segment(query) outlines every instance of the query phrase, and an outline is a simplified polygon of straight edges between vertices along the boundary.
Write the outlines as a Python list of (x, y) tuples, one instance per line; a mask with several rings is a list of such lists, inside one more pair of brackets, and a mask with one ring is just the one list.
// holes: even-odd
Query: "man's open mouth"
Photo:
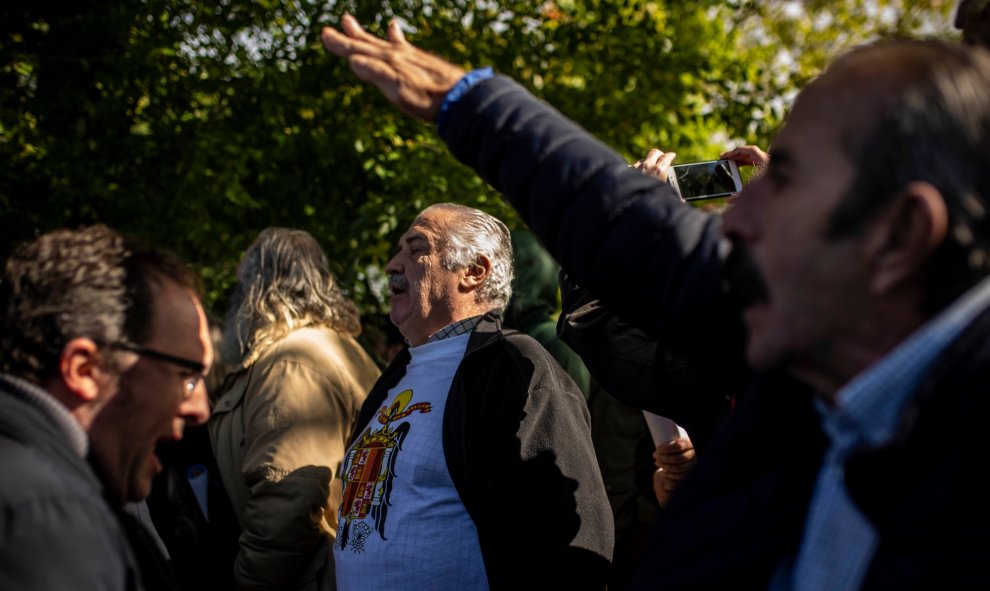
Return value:
[(408, 283), (404, 276), (397, 274), (393, 274), (389, 276), (389, 289), (392, 295), (398, 295), (404, 293), (408, 290)]

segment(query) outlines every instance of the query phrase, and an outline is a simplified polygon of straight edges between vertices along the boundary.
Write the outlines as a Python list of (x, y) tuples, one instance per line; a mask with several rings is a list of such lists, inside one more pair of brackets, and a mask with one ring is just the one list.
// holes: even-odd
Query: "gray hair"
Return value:
[(479, 256), (483, 255), (491, 261), (491, 270), (488, 278), (476, 293), (479, 302), (491, 304), (493, 308), (505, 308), (511, 298), (512, 290), (511, 285), (514, 272), (512, 246), (509, 230), (502, 221), (480, 210), (453, 203), (440, 203), (426, 208), (422, 213), (434, 210), (448, 211), (456, 216), (456, 223), (451, 225), (445, 237), (445, 247), (441, 263), (445, 269), (452, 271), (463, 269), (477, 262)]
[(315, 239), (305, 231), (285, 228), (269, 228), (262, 231), (243, 256), (238, 272), (238, 284), (228, 312), (223, 345), (221, 350), (224, 361), (248, 366), (272, 345), (290, 332), (304, 327), (321, 326), (355, 336), (360, 333), (360, 318), (356, 305), (343, 294), (330, 270), (325, 253)]

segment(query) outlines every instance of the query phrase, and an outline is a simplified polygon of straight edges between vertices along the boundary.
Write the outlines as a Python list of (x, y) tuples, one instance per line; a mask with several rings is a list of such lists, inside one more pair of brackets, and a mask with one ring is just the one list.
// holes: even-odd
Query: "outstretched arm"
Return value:
[(445, 96), (466, 73), (463, 69), (408, 43), (398, 23), (393, 20), (389, 25), (387, 39), (380, 39), (367, 33), (352, 15), (345, 14), (341, 23), (341, 32), (326, 26), (322, 32), (323, 44), (327, 50), (348, 60), (351, 68), (360, 79), (376, 86), (386, 98), (410, 115), (429, 121), (436, 121)]
[[(495, 76), (474, 84), (451, 105), (439, 132), (452, 154), (502, 194), (560, 264), (612, 307), (701, 369), (714, 365), (724, 377), (746, 370), (741, 363), (742, 333), (738, 312), (723, 292), (721, 263), (729, 247), (721, 238), (719, 219), (682, 204), (672, 186), (629, 168), (624, 158), (506, 77)], [(437, 120), (449, 92), (463, 76), (464, 70), (410, 45), (393, 23), (386, 39), (376, 39), (361, 29), (353, 17), (344, 17), (341, 30), (324, 29), (323, 37), (327, 50), (348, 60), (359, 77), (377, 86), (399, 109), (428, 120)]]

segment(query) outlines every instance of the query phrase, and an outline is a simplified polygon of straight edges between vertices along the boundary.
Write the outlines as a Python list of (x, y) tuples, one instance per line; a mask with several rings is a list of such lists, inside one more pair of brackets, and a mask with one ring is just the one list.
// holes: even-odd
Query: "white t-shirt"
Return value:
[(337, 585), (341, 591), (388, 589), (489, 589), (477, 531), (457, 493), (447, 467), (442, 444), (443, 415), (453, 376), (466, 351), (469, 333), (410, 348), (411, 359), (404, 377), (388, 394), (383, 405), (345, 455), (341, 472), (344, 490), (334, 551)]

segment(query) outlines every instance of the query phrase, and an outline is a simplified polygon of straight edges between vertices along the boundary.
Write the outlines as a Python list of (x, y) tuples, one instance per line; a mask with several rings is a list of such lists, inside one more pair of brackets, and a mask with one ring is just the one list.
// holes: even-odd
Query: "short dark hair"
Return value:
[(126, 341), (140, 344), (149, 338), (156, 285), (165, 278), (198, 293), (199, 285), (193, 273), (173, 255), (151, 249), (102, 225), (73, 230), (61, 229), (43, 235), (17, 249), (6, 262), (0, 285), (0, 370), (40, 384), (57, 374), (58, 362), (63, 347), (73, 338), (86, 337), (103, 346)]
[(858, 170), (849, 190), (830, 220), (830, 237), (837, 238), (858, 233), (911, 182), (924, 181), (939, 189), (948, 208), (949, 233), (926, 266), (924, 311), (931, 313), (941, 309), (990, 273), (990, 77), (990, 53), (982, 49), (938, 41), (896, 40), (880, 42), (854, 50), (835, 62), (820, 79), (825, 83), (852, 74), (847, 83), (861, 82), (875, 92), (864, 99), (877, 110), (846, 125), (845, 149)]

